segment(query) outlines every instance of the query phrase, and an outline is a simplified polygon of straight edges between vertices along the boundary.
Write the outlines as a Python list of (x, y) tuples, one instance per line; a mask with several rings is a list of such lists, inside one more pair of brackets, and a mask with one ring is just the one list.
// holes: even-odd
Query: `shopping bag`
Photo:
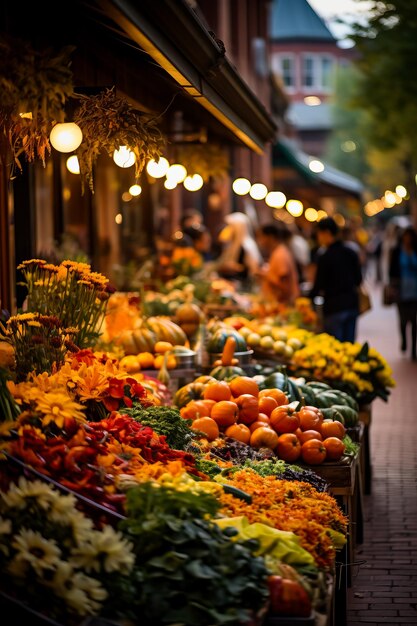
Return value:
[(399, 292), (397, 286), (390, 284), (386, 284), (383, 288), (383, 306), (389, 306), (397, 302), (399, 298)]
[(372, 307), (371, 299), (369, 294), (366, 288), (361, 284), (358, 289), (358, 296), (359, 314), (361, 315), (369, 311)]

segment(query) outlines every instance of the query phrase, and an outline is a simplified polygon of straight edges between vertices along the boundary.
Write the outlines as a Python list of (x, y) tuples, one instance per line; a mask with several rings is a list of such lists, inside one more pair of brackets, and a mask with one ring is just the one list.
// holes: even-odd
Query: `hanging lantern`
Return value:
[(114, 162), (120, 167), (125, 169), (130, 167), (134, 165), (136, 161), (136, 157), (134, 153), (126, 146), (120, 146), (120, 148), (114, 151), (113, 158)]
[(78, 148), (82, 142), (83, 136), (81, 129), (76, 123), (57, 123), (52, 129), (50, 136), (51, 145), (58, 151), (64, 153), (72, 152)]

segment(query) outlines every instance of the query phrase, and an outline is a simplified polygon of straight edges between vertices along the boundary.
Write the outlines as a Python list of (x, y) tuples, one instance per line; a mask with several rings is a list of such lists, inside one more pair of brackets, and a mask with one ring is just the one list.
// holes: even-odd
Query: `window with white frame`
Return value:
[(302, 87), (304, 91), (314, 89), (318, 91), (330, 92), (332, 88), (334, 61), (333, 57), (329, 55), (315, 54), (305, 54), (302, 57), (301, 69), (302, 67)]
[(290, 90), (294, 89), (296, 84), (295, 77), (295, 59), (294, 55), (284, 55), (280, 54), (278, 55), (274, 55), (272, 63), (273, 71), (277, 74), (281, 76), (284, 86)]

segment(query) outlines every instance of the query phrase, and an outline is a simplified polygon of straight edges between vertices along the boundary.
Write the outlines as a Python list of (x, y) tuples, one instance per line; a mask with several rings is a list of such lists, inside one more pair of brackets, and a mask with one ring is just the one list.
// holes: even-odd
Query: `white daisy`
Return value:
[(83, 542), (74, 552), (71, 560), (76, 566), (85, 568), (87, 572), (95, 571), (99, 572), (103, 569), (107, 572), (118, 571), (122, 573), (129, 573), (134, 565), (135, 558), (132, 544), (125, 540), (121, 534), (109, 526), (105, 526), (101, 531), (94, 532), (89, 539), (89, 542)]
[(77, 542), (80, 543), (85, 541), (89, 541), (91, 535), (95, 532), (92, 520), (84, 515), (79, 511), (75, 509), (74, 511), (67, 516), (67, 522), (72, 528), (74, 536)]
[(12, 542), (12, 546), (17, 552), (14, 560), (17, 571), (20, 565), (24, 566), (28, 565), (36, 572), (38, 576), (42, 576), (44, 571), (53, 569), (58, 564), (61, 551), (57, 545), (55, 540), (47, 540), (38, 532), (28, 529), (22, 529)]
[(31, 500), (36, 502), (43, 509), (48, 510), (51, 504), (57, 499), (58, 495), (50, 486), (45, 483), (38, 480), (30, 481), (23, 477), (20, 477), (17, 485), (13, 483), (7, 493), (2, 492), (1, 496), (7, 506), (11, 508), (18, 508), (22, 509), (26, 507)]
[(95, 614), (99, 612), (102, 603), (107, 597), (107, 592), (96, 579), (87, 576), (80, 572), (75, 572), (69, 563), (61, 561), (58, 566), (51, 584), (56, 594), (64, 600), (72, 610), (81, 615)]
[(60, 495), (52, 504), (49, 514), (49, 518), (56, 523), (68, 525), (68, 520), (71, 515), (75, 511), (76, 503), (76, 498), (71, 494), (66, 495)]

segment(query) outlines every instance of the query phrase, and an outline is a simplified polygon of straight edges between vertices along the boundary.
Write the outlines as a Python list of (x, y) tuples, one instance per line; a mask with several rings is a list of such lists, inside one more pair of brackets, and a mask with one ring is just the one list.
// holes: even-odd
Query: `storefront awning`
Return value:
[(301, 150), (290, 140), (283, 138), (273, 147), (273, 162), (274, 168), (289, 166), (295, 169), (305, 182), (312, 186), (325, 185), (331, 187), (340, 194), (342, 192), (360, 198), (364, 190), (363, 184), (356, 178), (331, 166), (320, 159), (324, 167), (323, 171), (319, 172), (313, 172), (310, 168), (310, 162), (317, 158), (309, 155)]
[(110, 18), (161, 67), (169, 74), (184, 91), (209, 112), (236, 136), (242, 143), (258, 153), (262, 153), (265, 143), (274, 140), (277, 128), (270, 114), (228, 60), (221, 45), (207, 29), (196, 13), (185, 0), (153, 0), (149, 2), (134, 2), (134, 0), (105, 0), (100, 3), (100, 8)]

